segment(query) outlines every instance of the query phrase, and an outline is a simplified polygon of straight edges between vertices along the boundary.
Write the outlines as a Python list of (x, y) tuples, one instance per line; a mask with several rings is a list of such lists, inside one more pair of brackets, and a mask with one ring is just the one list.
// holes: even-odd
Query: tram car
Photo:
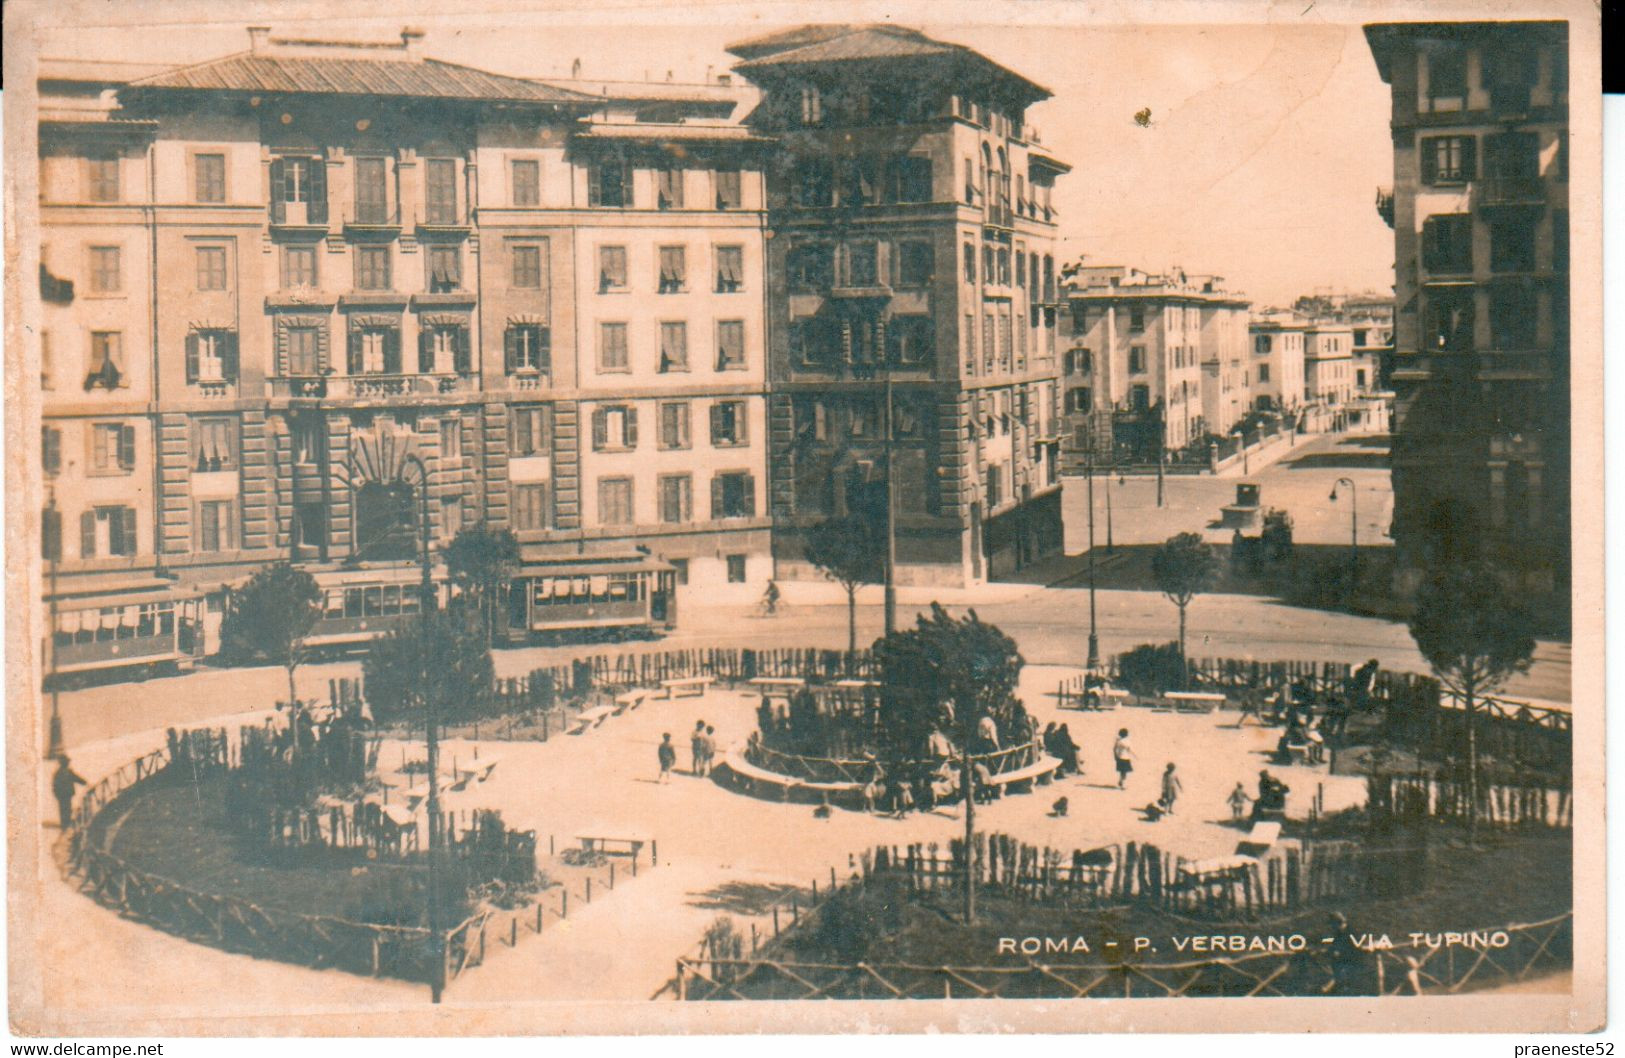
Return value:
[[(340, 653), (360, 647), (417, 619), (421, 612), (421, 572), (417, 565), (393, 565), (317, 572), (314, 576), (323, 594), (321, 614), (305, 639), (306, 646), (322, 652)], [(447, 602), (443, 570), (432, 583), (437, 607)]]
[(62, 687), (108, 679), (143, 678), (191, 670), (205, 651), (206, 598), (200, 590), (178, 587), (77, 599), (70, 597), (50, 599), (46, 602), (52, 628), (46, 655), (47, 680)]
[(537, 640), (589, 638), (655, 638), (675, 626), (677, 615), (675, 567), (640, 551), (623, 554), (526, 559), (510, 586), (501, 631), (512, 644)]

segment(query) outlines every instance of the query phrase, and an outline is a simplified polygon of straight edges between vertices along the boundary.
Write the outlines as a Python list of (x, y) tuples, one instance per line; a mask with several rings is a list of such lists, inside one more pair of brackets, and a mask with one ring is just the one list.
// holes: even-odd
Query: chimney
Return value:
[(400, 36), (408, 59), (421, 59), (424, 39), (427, 33), (422, 29), (415, 27), (406, 27), (401, 30)]
[(265, 51), (269, 42), (270, 26), (249, 26), (248, 31), (250, 42), (250, 52), (257, 55)]

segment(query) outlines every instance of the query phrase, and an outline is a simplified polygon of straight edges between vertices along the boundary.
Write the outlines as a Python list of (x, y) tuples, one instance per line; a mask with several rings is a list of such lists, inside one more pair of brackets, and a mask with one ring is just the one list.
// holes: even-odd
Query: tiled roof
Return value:
[(133, 82), (131, 88), (145, 88), (350, 95), (376, 95), (427, 98), (575, 104), (596, 102), (590, 96), (549, 85), (434, 60), (372, 60), (349, 58), (316, 58), (257, 55), (246, 52), (195, 65), (183, 67)]
[(996, 63), (972, 49), (960, 45), (934, 40), (918, 30), (892, 25), (864, 25), (860, 26), (810, 26), (732, 46), (727, 50), (746, 59), (735, 68), (744, 73), (787, 66), (857, 61), (920, 59), (938, 57), (954, 57), (968, 60), (985, 69), (990, 68), (1006, 79), (1016, 82), (1037, 98), (1047, 98), (1052, 94), (1048, 89)]

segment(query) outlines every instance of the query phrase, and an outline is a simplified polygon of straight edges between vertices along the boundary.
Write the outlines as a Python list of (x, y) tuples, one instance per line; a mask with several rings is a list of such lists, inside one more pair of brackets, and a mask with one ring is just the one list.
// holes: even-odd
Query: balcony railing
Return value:
[(1375, 206), (1379, 216), (1391, 230), (1395, 227), (1395, 197), (1392, 187), (1377, 187), (1375, 198)]
[(398, 232), (401, 226), (401, 214), (399, 208), (385, 203), (346, 203), (342, 215), (342, 224), (347, 235), (358, 234), (375, 234), (390, 235)]
[(272, 396), (283, 398), (357, 400), (380, 399), (407, 396), (424, 396), (471, 392), (477, 388), (478, 375), (470, 373), (414, 373), (277, 377), (270, 380)]
[(440, 203), (415, 207), (413, 211), (413, 228), (433, 232), (459, 232), (471, 226), (470, 210), (463, 203), (453, 204)]
[(1539, 177), (1485, 177), (1474, 184), (1474, 197), (1479, 208), (1517, 207), (1534, 207), (1543, 206), (1546, 200), (1544, 187)]

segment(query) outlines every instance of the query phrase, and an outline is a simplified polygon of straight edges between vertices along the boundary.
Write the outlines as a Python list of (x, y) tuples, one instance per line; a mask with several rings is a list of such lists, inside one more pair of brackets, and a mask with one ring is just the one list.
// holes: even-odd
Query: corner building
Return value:
[(43, 60), (41, 74), (43, 460), (51, 503), (41, 515), (54, 595), (64, 608), (103, 605), (101, 622), (146, 620), (124, 604), (156, 590), (207, 595), (216, 628), (224, 590), (267, 562), (294, 559), (332, 586), (358, 566), (408, 571), (424, 488), (436, 547), (478, 520), (515, 531), (530, 562), (570, 575), (569, 560), (627, 555), (704, 589), (756, 595), (771, 574), (767, 521), (761, 142), (731, 118), (742, 93), (725, 85), (546, 84), (427, 59), (417, 30), (388, 45), (278, 39), (255, 27), (245, 52), (182, 68)]
[(767, 277), (771, 503), (774, 557), (781, 577), (817, 577), (802, 557), (806, 530), (827, 518), (886, 503), (888, 472), (896, 515), (899, 584), (966, 585), (1011, 572), (1061, 547), (1054, 184), (1070, 167), (1045, 152), (1026, 120), (1027, 108), (1050, 96), (1047, 90), (971, 50), (895, 26), (815, 26), (736, 44), (737, 71), (762, 88), (762, 101), (745, 123), (775, 143), (767, 171)]
[(1391, 87), (1395, 185), (1378, 193), (1377, 210), (1395, 230), (1396, 290), (1394, 365), (1393, 536), (1406, 566), (1423, 569), (1447, 555), (1478, 553), (1520, 576), (1529, 588), (1566, 591), (1570, 568), (1569, 380), (1568, 25), (1558, 22), (1373, 24), (1364, 28), (1380, 74)]

